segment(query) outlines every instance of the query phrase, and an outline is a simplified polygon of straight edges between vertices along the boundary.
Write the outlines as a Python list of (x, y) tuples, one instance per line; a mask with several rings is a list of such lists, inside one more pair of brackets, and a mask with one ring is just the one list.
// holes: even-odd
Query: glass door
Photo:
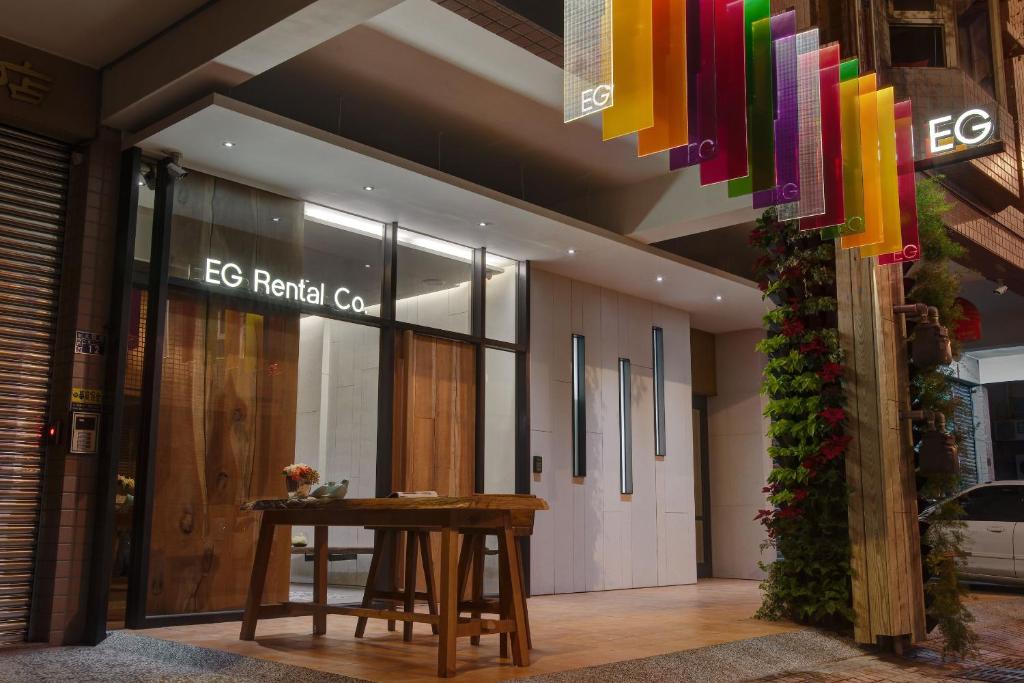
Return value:
[(710, 504), (709, 455), (707, 431), (707, 396), (694, 396), (692, 416), (693, 424), (694, 502), (697, 573), (698, 578), (708, 578), (712, 576), (710, 514)]

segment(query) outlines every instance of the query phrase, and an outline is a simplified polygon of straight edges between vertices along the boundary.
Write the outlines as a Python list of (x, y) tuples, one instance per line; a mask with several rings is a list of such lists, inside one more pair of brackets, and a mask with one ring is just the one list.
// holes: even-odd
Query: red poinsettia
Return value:
[(825, 382), (833, 382), (840, 378), (844, 375), (845, 369), (843, 365), (835, 362), (827, 362), (818, 374), (821, 379)]
[(829, 407), (820, 412), (821, 417), (833, 427), (837, 426), (846, 419), (846, 412), (844, 409), (836, 407)]
[(790, 338), (800, 335), (805, 331), (805, 326), (802, 320), (796, 319), (788, 319), (783, 323), (782, 330), (783, 335)]
[[(820, 355), (826, 353), (828, 349), (824, 343), (820, 338), (816, 337), (811, 341), (805, 343), (800, 346), (800, 353), (807, 354)], [(826, 364), (827, 367), (830, 364)]]
[(850, 435), (833, 435), (823, 443), (819, 450), (819, 452), (824, 459), (828, 461), (833, 460), (844, 453), (852, 439)]

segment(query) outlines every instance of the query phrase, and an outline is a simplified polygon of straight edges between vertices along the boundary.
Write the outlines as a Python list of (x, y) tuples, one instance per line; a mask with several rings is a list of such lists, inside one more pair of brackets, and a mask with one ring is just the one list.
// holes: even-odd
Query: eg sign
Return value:
[(947, 115), (931, 119), (928, 123), (928, 152), (932, 155), (942, 154), (956, 150), (957, 145), (968, 146), (974, 146), (989, 140), (993, 135), (995, 126), (991, 115), (983, 109), (973, 108), (963, 112), (954, 120), (953, 115)]

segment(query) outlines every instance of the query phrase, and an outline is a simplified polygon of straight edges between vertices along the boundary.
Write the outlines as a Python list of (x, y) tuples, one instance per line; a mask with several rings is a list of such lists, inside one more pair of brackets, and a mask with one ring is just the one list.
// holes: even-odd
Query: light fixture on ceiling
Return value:
[(489, 222), (485, 221), (480, 221), (478, 224), (479, 227), (487, 227), (491, 225)]
[(371, 264), (365, 264), (365, 268), (367, 269), (369, 269), (371, 268)]
[(1006, 294), (1008, 290), (1008, 287), (1001, 279), (997, 281), (998, 285), (992, 292), (997, 295), (1002, 295)]
[(271, 221), (277, 223), (281, 221), (280, 217), (272, 217)]
[(571, 248), (567, 250), (568, 255), (570, 255), (571, 256), (576, 254), (576, 250), (573, 248)]
[(656, 278), (656, 280), (659, 284), (660, 283), (664, 281), (664, 277), (660, 275), (659, 274)]
[(228, 148), (232, 148), (236, 145), (233, 141), (227, 140), (222, 143), (223, 147)]
[(383, 223), (377, 222), (344, 212), (313, 204), (307, 203), (304, 206), (304, 217), (308, 220), (344, 229), (356, 231), (373, 236), (379, 239), (383, 237), (384, 228)]
[(367, 185), (363, 187), (364, 190), (368, 192), (374, 191), (375, 187), (371, 185)]
[(723, 296), (719, 294), (720, 295), (715, 295), (714, 300), (719, 302), (723, 301), (724, 297)]

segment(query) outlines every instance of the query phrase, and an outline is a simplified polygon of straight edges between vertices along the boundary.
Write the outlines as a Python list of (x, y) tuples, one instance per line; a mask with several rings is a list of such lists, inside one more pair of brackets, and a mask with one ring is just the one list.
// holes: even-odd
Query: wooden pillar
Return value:
[(926, 638), (917, 500), (910, 427), (899, 415), (909, 409), (909, 387), (905, 348), (906, 330), (903, 318), (892, 314), (893, 304), (903, 304), (902, 272), (898, 265), (877, 267), (875, 258), (860, 259), (851, 249), (837, 252), (837, 290), (840, 341), (846, 356), (850, 444), (846, 459), (847, 475), (851, 491), (849, 514), (852, 553), (854, 625), (856, 642), (867, 644), (892, 643), (897, 647)]

